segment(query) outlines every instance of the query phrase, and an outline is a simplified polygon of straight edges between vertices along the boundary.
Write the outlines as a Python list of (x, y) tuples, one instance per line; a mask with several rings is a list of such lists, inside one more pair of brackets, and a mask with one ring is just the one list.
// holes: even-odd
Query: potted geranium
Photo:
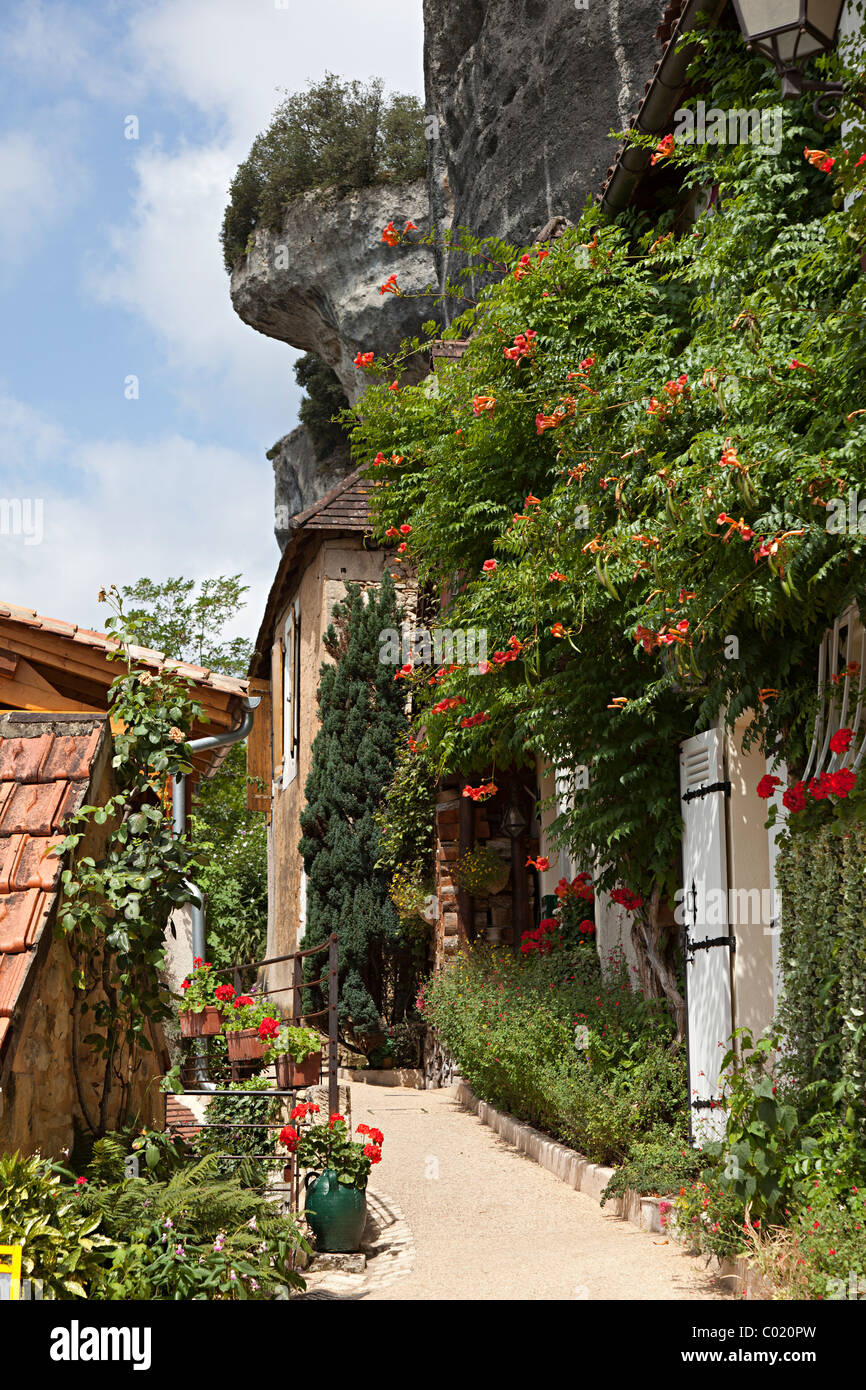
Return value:
[(313, 1028), (284, 1024), (276, 1033), (269, 1037), (265, 1050), (265, 1062), (274, 1061), (275, 1065), (277, 1086), (281, 1089), (299, 1088), (316, 1084), (321, 1079), (322, 1045), (321, 1037)]
[(279, 1030), (279, 1024), (265, 1001), (257, 1000), (251, 995), (238, 995), (222, 1003), (222, 1010), (229, 1061), (236, 1062), (263, 1061), (265, 1057), (265, 1046)]
[(181, 1035), (186, 1038), (217, 1035), (221, 1030), (222, 1022), (217, 1000), (217, 992), (211, 964), (203, 961), (202, 957), (195, 957), (193, 969), (181, 984), (183, 995), (183, 1007), (179, 1012)]
[(306, 1172), (305, 1180), (306, 1194), (305, 1216), (316, 1241), (317, 1251), (351, 1253), (359, 1249), (366, 1218), (366, 1189), (371, 1167), (381, 1161), (384, 1136), (381, 1131), (363, 1124), (356, 1127), (360, 1140), (350, 1139), (344, 1115), (331, 1114), (328, 1125), (307, 1123), (310, 1115), (318, 1110), (316, 1105), (300, 1104), (291, 1111), (291, 1120), (297, 1123), (283, 1127), (278, 1139)]

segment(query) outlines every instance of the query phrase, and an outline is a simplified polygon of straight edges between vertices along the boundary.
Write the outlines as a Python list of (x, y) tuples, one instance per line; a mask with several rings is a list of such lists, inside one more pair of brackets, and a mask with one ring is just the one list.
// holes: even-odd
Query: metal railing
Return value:
[[(322, 1042), (327, 1041), (328, 1116), (337, 1111), (339, 1091), (338, 1072), (338, 941), (334, 933), (327, 941), (317, 946), (287, 954), (213, 970), (214, 976), (230, 976), (237, 994), (244, 993), (243, 973), (292, 962), (292, 985), (258, 991), (258, 998), (268, 998), (281, 994), (292, 993), (291, 1021), (295, 1027), (325, 1017), (328, 1026)], [(299, 1208), (300, 1192), (300, 1173), (292, 1156), (281, 1157), (272, 1152), (261, 1154), (215, 1153), (220, 1160), (234, 1161), (253, 1160), (265, 1166), (282, 1167), (287, 1176), (282, 1184), (269, 1182), (266, 1187), (274, 1193), (287, 1192), (289, 1209), (296, 1212)], [(217, 1097), (235, 1097), (261, 1103), (265, 1099), (293, 1099), (298, 1091), (309, 1089), (309, 1083), (301, 1086), (275, 1087), (252, 1092), (237, 1085), (192, 1088), (184, 1085), (184, 1090), (175, 1093), (180, 1103), (186, 1097), (208, 1100)], [(245, 1129), (280, 1130), (286, 1121), (211, 1121), (193, 1116), (193, 1122), (179, 1118), (166, 1123), (166, 1128), (176, 1133), (195, 1128), (198, 1133), (203, 1129), (236, 1131)], [(303, 978), (304, 960), (327, 952), (326, 972), (311, 981)], [(319, 987), (329, 1000), (324, 1008), (304, 1013), (302, 992)], [(236, 1083), (243, 1079), (241, 1072), (256, 1066), (255, 1062), (233, 1062), (231, 1066), (232, 1081)], [(192, 1038), (186, 1039), (188, 1071), (190, 1047), (203, 1040)], [(323, 1081), (320, 1068), (319, 1085)], [(181, 1075), (183, 1080), (184, 1066), (182, 1062)]]

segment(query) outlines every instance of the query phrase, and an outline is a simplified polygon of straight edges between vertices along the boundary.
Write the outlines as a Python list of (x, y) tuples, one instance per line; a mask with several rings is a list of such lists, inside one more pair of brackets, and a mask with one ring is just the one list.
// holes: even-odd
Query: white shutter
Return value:
[(680, 755), (680, 786), (683, 821), (684, 915), (687, 948), (685, 965), (687, 1008), (689, 1084), (691, 1108), (691, 1134), (696, 1145), (724, 1135), (726, 1116), (719, 1102), (720, 1062), (729, 1045), (732, 1029), (730, 947), (725, 944), (701, 948), (700, 943), (729, 937), (724, 789), (706, 790), (724, 782), (722, 733), (717, 729), (711, 729), (682, 743)]

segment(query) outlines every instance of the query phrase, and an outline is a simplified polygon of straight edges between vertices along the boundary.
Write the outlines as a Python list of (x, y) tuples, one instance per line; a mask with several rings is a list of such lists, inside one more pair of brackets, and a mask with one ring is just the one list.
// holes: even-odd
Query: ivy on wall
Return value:
[(777, 874), (784, 905), (780, 943), (780, 961), (784, 979), (784, 991), (778, 1017), (786, 1038), (785, 1065), (802, 1087), (829, 1082), (836, 1088), (836, 1101), (846, 1101), (862, 1111), (866, 1063), (866, 912), (863, 890), (863, 865), (866, 860), (866, 826), (857, 823), (844, 828), (829, 823), (806, 835), (790, 835), (783, 841), (777, 862)]

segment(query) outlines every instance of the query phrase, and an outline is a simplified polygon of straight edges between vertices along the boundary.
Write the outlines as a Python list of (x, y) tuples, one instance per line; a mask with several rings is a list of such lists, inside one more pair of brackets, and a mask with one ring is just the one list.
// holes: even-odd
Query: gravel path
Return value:
[(506, 1143), (456, 1102), (456, 1090), (421, 1091), (352, 1085), (352, 1123), (368, 1122), (385, 1132), (384, 1161), (373, 1171), (368, 1195), (376, 1241), (364, 1276), (324, 1275), (314, 1280), (312, 1296), (382, 1300), (718, 1300), (728, 1297), (696, 1259), (662, 1236), (645, 1233), (609, 1213), (587, 1195), (574, 1191)]

